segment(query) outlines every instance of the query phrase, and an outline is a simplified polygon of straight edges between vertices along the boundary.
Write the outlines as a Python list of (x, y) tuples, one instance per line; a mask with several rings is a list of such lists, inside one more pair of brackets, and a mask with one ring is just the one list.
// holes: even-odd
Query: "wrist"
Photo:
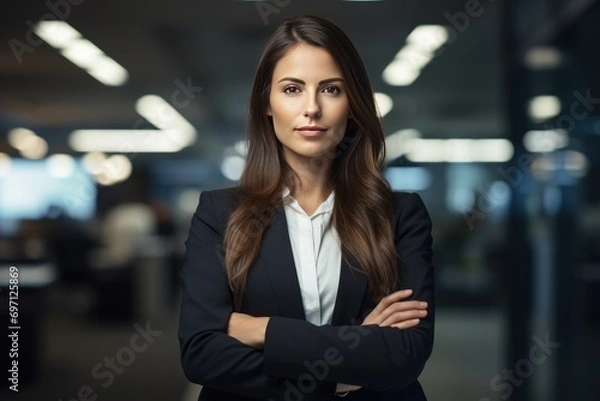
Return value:
[(261, 320), (260, 321), (258, 333), (258, 341), (257, 341), (259, 348), (264, 348), (264, 346), (266, 335), (266, 331), (268, 323), (270, 318), (268, 317), (263, 317), (259, 319)]

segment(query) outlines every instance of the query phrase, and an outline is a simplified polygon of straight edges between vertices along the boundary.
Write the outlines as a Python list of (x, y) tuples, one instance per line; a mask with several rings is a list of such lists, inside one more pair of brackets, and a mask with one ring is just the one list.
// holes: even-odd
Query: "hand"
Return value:
[(235, 338), (240, 342), (258, 349), (262, 349), (264, 346), (265, 335), (269, 317), (254, 317), (245, 313), (232, 312), (229, 319), (227, 331), (227, 334)]
[(408, 289), (395, 292), (383, 298), (364, 320), (361, 325), (377, 324), (381, 327), (391, 326), (396, 328), (405, 329), (417, 326), (422, 318), (427, 317), (427, 303), (415, 300), (409, 301), (401, 301), (407, 298), (412, 294), (412, 290)]
[(357, 390), (358, 390), (363, 387), (361, 386), (353, 385), (341, 383), (337, 383), (335, 392), (338, 393), (349, 392)]
[[(361, 325), (377, 324), (381, 327), (385, 327), (389, 326), (404, 329), (414, 327), (420, 322), (420, 318), (424, 318), (427, 314), (427, 303), (418, 301), (400, 301), (412, 295), (412, 290), (401, 290), (391, 294), (380, 301), (376, 307), (364, 320)], [(354, 391), (363, 387), (349, 384), (337, 383), (336, 392)]]

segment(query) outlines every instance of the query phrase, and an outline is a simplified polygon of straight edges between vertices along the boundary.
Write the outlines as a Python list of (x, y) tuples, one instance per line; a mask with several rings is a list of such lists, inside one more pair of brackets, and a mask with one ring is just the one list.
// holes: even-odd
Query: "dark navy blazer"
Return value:
[(343, 250), (339, 287), (331, 324), (318, 326), (306, 321), (283, 206), (279, 205), (265, 233), (259, 255), (249, 270), (242, 311), (253, 316), (270, 316), (263, 348), (259, 350), (240, 342), (227, 334), (228, 319), (232, 311), (232, 298), (224, 268), (222, 241), (227, 220), (239, 198), (239, 188), (234, 187), (202, 192), (189, 232), (185, 261), (180, 273), (183, 289), (179, 328), (182, 367), (188, 379), (204, 386), (198, 400), (209, 401), (265, 400), (288, 401), (332, 400), (341, 399), (334, 395), (336, 383), (356, 384), (364, 386), (359, 390), (349, 393), (345, 400), (402, 400), (419, 401), (427, 400), (417, 380), (432, 350), (434, 333), (434, 276), (432, 262), (431, 220), (421, 198), (415, 193), (394, 193), (394, 208), (393, 225), (401, 279), (397, 287), (413, 289), (411, 299), (428, 301), (428, 316), (416, 327), (405, 330), (375, 325), (360, 326), (360, 322), (377, 305), (368, 297), (366, 276), (350, 268), (348, 262), (360, 269), (359, 263)]

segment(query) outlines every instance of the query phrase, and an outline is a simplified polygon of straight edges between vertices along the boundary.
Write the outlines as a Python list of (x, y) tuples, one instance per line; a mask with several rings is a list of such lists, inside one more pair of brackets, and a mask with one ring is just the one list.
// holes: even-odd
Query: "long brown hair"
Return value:
[(224, 239), (225, 264), (236, 311), (241, 309), (248, 271), (259, 252), (264, 232), (274, 215), (276, 208), (281, 205), (283, 188), (288, 187), (293, 192), (295, 174), (286, 162), (281, 145), (275, 134), (271, 118), (267, 114), (273, 72), (277, 63), (293, 45), (302, 43), (326, 49), (341, 69), (346, 85), (351, 117), (348, 121), (345, 135), (340, 144), (311, 161), (316, 168), (325, 163), (332, 163), (330, 177), (335, 193), (335, 199), (331, 222), (335, 227), (344, 249), (355, 258), (368, 278), (370, 295), (376, 302), (395, 290), (397, 281), (398, 257), (395, 250), (392, 229), (393, 201), (391, 189), (381, 174), (385, 158), (385, 144), (383, 130), (377, 113), (370, 81), (360, 56), (349, 38), (338, 26), (323, 18), (311, 14), (287, 18), (268, 39), (256, 72), (249, 105), (248, 122), (248, 153), (245, 168), (239, 184), (244, 196), (229, 218)]

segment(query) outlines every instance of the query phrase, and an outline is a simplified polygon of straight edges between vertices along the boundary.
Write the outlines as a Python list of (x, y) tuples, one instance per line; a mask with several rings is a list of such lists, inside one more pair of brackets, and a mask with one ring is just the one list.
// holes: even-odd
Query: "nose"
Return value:
[(321, 115), (321, 110), (320, 106), (316, 97), (316, 95), (311, 95), (313, 96), (307, 96), (308, 99), (305, 107), (305, 111), (304, 113), (305, 117), (314, 118), (319, 118)]

